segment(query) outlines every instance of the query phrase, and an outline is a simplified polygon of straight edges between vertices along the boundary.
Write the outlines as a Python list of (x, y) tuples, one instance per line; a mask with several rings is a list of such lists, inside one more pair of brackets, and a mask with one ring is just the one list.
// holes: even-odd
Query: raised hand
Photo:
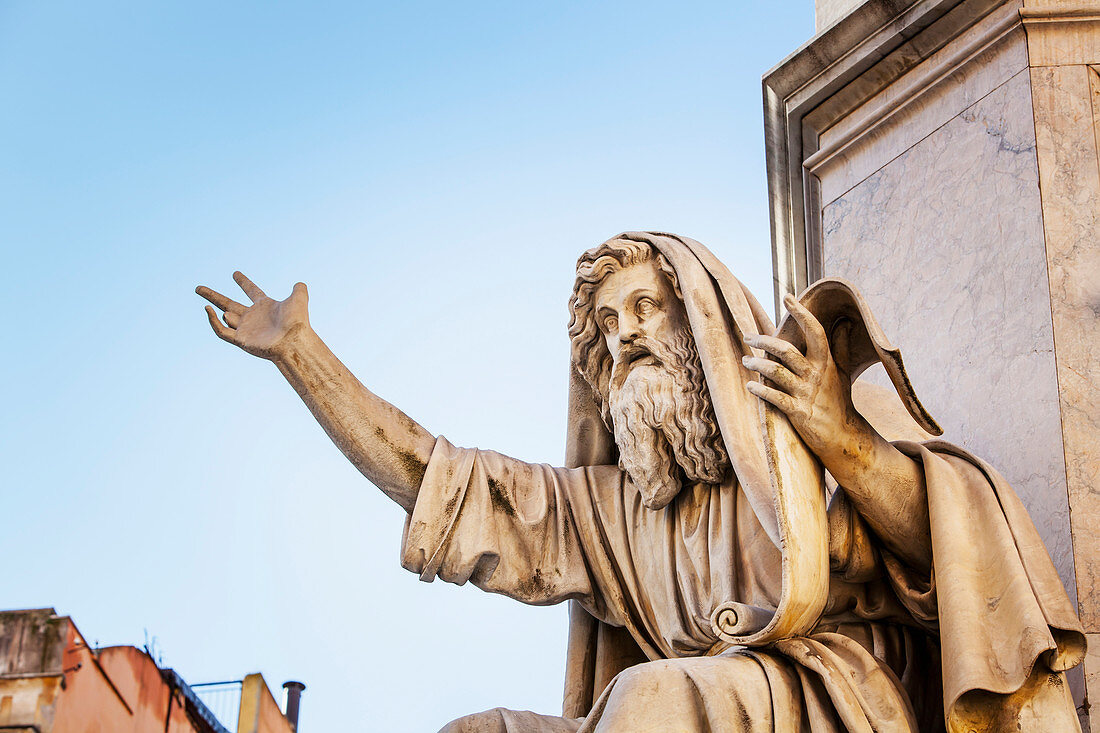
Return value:
[(761, 374), (770, 384), (751, 380), (746, 387), (753, 394), (784, 412), (797, 432), (852, 499), (861, 515), (895, 555), (923, 572), (931, 567), (931, 544), (924, 476), (922, 466), (885, 440), (856, 410), (851, 399), (851, 377), (838, 367), (831, 351), (846, 352), (852, 325), (840, 324), (831, 335), (832, 341), (816, 318), (790, 294), (783, 301), (802, 331), (807, 345), (805, 356), (791, 343), (769, 335), (746, 338), (748, 345), (763, 350), (779, 361), (749, 356), (743, 357), (744, 366)]
[(220, 319), (214, 308), (208, 305), (206, 311), (212, 328), (219, 337), (258, 357), (278, 361), (290, 346), (294, 338), (310, 328), (308, 316), (308, 296), (305, 284), (300, 282), (295, 285), (290, 296), (285, 301), (276, 301), (269, 297), (240, 271), (233, 273), (233, 278), (252, 302), (252, 306), (245, 306), (218, 292), (204, 286), (197, 287), (195, 292), (222, 311)]
[[(774, 337), (760, 336), (746, 338), (747, 343), (774, 356), (778, 361), (749, 356), (744, 357), (743, 362), (746, 367), (759, 373), (772, 384), (750, 381), (747, 385), (748, 391), (783, 411), (811, 450), (829, 465), (829, 459), (850, 449), (854, 439), (858, 443), (871, 428), (856, 411), (852, 402), (850, 377), (839, 369), (832, 355), (828, 337), (818, 320), (791, 295), (787, 295), (784, 303), (804, 334), (807, 347), (805, 356), (790, 342)], [(839, 349), (844, 349), (850, 325), (840, 325), (833, 335)]]

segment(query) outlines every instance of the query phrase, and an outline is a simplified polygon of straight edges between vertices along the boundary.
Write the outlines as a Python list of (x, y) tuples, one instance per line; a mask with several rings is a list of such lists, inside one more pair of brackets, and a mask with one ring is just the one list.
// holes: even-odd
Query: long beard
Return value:
[[(620, 463), (640, 492), (644, 504), (651, 509), (659, 509), (667, 505), (683, 487), (683, 478), (693, 482), (720, 483), (728, 469), (728, 459), (710, 401), (698, 353), (690, 333), (682, 332), (668, 345), (648, 339), (639, 339), (623, 354), (612, 376), (609, 391), (609, 405), (615, 440), (620, 453)], [(658, 363), (629, 364), (630, 352), (649, 352)]]

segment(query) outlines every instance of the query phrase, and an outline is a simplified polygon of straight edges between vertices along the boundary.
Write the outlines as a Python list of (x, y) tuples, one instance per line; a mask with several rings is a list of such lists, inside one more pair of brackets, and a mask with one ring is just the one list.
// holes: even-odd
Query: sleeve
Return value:
[(827, 512), (829, 543), (830, 572), (849, 582), (866, 582), (880, 576), (881, 572), (881, 563), (871, 533), (851, 502), (843, 488), (836, 487), (830, 500)]
[(829, 504), (828, 513), (830, 572), (836, 577), (848, 583), (861, 584), (867, 596), (863, 603), (876, 607), (882, 600), (881, 593), (893, 596), (909, 616), (929, 631), (937, 631), (937, 600), (934, 573), (917, 573), (892, 555), (882, 544), (853, 505), (843, 488), (837, 488)]
[(415, 505), (406, 522), (402, 543), (402, 566), (429, 582), (437, 578), (460, 585), (470, 581), (483, 590), (503, 594), (525, 603), (545, 606), (576, 598), (589, 608), (596, 602), (595, 581), (587, 564), (575, 512), (578, 508), (586, 518), (592, 517), (591, 496), (592, 469), (566, 469), (527, 463), (493, 452), (454, 447), (442, 436), (435, 443)]
[[(922, 465), (927, 493), (933, 558), (932, 573), (916, 573), (877, 543), (883, 571), (897, 598), (914, 618), (938, 630), (941, 649), (944, 708), (950, 730), (985, 729), (992, 719), (1005, 729), (1056, 731), (1076, 729), (1076, 714), (1062, 672), (1081, 663), (1085, 649), (1084, 631), (1042, 542), (1022, 503), (1001, 475), (980, 459), (944, 441), (915, 442), (899, 441), (893, 445)], [(852, 508), (841, 503), (830, 507), (830, 554), (834, 572), (861, 573), (867, 566), (867, 528)]]
[[(982, 460), (941, 440), (923, 444), (899, 442), (894, 445), (922, 464), (927, 489), (934, 563), (934, 580), (910, 578), (910, 571), (884, 557), (890, 578), (905, 603), (905, 589), (914, 594), (923, 587), (933, 602), (939, 629), (943, 664), (944, 705), (949, 719), (961, 729), (973, 714), (988, 721), (996, 711), (1006, 725), (1012, 728), (1021, 709), (1047, 710), (1051, 716), (1062, 715), (1068, 699), (1046, 700), (1041, 690), (1065, 685), (1062, 678), (1046, 686), (1047, 676), (1077, 666), (1084, 656), (1085, 640), (1082, 628), (1042, 542), (1023, 504), (1000, 474)], [(1054, 723), (1041, 730), (1068, 730)], [(1068, 716), (1073, 721), (1073, 704), (1068, 702)], [(1038, 679), (1037, 688), (1028, 681)]]
[(927, 629), (936, 631), (937, 603), (934, 573), (917, 573), (887, 550), (866, 523), (842, 487), (836, 487), (828, 508), (830, 572), (848, 583), (872, 583), (883, 578), (906, 611)]

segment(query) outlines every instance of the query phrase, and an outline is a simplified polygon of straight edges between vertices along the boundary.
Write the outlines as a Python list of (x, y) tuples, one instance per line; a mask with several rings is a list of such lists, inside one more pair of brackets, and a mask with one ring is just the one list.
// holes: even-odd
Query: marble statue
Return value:
[[(466, 583), (531, 604), (571, 603), (565, 703), (562, 717), (498, 709), (455, 720), (445, 731), (1078, 731), (1079, 724), (1064, 674), (1083, 659), (1086, 638), (1024, 505), (995, 469), (960, 448), (933, 438), (940, 430), (914, 394), (901, 361), (853, 285), (827, 279), (784, 301), (788, 314), (776, 328), (758, 303), (710, 252), (693, 240), (667, 234), (629, 232), (582, 254), (570, 303), (571, 375), (567, 467), (530, 464), (494, 452), (460, 448), (435, 435), (360, 384), (309, 326), (306, 287), (299, 282), (285, 301), (274, 301), (238, 271), (233, 277), (253, 303), (247, 306), (202, 286), (210, 323), (217, 336), (276, 365), (339, 448), (367, 478), (407, 511), (401, 563), (422, 579)], [(884, 365), (894, 392), (855, 378), (875, 362)]]

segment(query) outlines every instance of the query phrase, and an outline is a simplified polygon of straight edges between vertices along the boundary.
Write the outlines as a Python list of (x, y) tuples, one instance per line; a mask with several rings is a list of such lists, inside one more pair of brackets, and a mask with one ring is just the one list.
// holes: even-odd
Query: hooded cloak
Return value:
[[(1011, 488), (992, 467), (949, 443), (935, 440), (924, 447), (909, 441), (901, 450), (915, 456), (932, 450), (970, 460), (989, 480), (989, 491), (978, 497), (951, 495), (952, 482), (928, 481), (941, 643), (943, 649), (944, 709), (959, 719), (974, 716), (973, 707), (1019, 704), (1005, 699), (1022, 688), (1040, 658), (1053, 671), (1065, 671), (1082, 662), (1085, 648), (1084, 632), (1029, 515)], [(768, 468), (769, 437), (760, 411), (775, 411), (749, 395), (743, 383), (758, 377), (741, 366), (740, 356), (753, 351), (743, 344), (745, 336), (777, 332), (762, 306), (713, 254), (697, 241), (668, 234), (629, 232), (615, 238), (651, 243), (675, 268), (734, 471), (773, 540), (783, 531), (805, 537), (795, 526), (781, 527), (775, 503), (775, 468)], [(840, 365), (854, 379), (874, 362), (882, 363), (910, 416), (923, 431), (936, 436), (942, 431), (917, 398), (898, 351), (892, 347), (857, 289), (840, 279), (828, 279), (811, 286), (799, 298), (829, 333), (842, 318), (853, 323), (846, 362)], [(617, 673), (645, 659), (628, 634), (609, 628), (571, 601), (563, 715), (581, 718)], [(588, 384), (571, 364), (566, 466), (596, 465), (618, 461), (613, 438), (603, 424)], [(874, 393), (861, 410), (878, 426), (886, 420), (904, 421), (886, 395)], [(805, 350), (802, 332), (790, 317), (783, 320), (777, 334)], [(1003, 598), (1020, 614), (989, 613), (987, 600)], [(993, 576), (973, 573), (976, 567), (1000, 565), (999, 558), (1008, 558)], [(975, 526), (989, 526), (997, 539), (989, 543), (987, 533), (969, 531)], [(1007, 646), (1010, 659), (990, 659)], [(1023, 641), (1018, 652), (1006, 639)]]
[[(932, 577), (919, 578), (877, 543), (839, 491), (826, 518), (822, 470), (782, 414), (749, 394), (744, 383), (759, 376), (742, 367), (746, 336), (776, 332), (760, 305), (709, 251), (695, 241), (666, 234), (631, 232), (615, 238), (651, 243), (674, 267), (715, 412), (731, 462), (734, 486), (760, 537), (741, 557), (751, 565), (756, 557), (781, 555), (780, 579), (756, 575), (761, 588), (778, 582), (780, 593), (763, 589), (764, 608), (755, 610), (730, 596), (727, 610), (750, 618), (747, 626), (715, 612), (708, 630), (674, 610), (656, 608), (639, 572), (623, 549), (653, 516), (621, 505), (620, 489), (571, 505), (561, 486), (577, 479), (601, 487), (622, 479), (615, 448), (587, 382), (571, 367), (567, 452), (567, 470), (523, 464), (489, 452), (456, 449), (440, 438), (403, 537), (403, 565), (428, 580), (468, 581), (532, 604), (572, 599), (563, 715), (568, 718), (605, 715), (610, 682), (627, 683), (621, 672), (644, 661), (699, 656), (700, 638), (725, 639), (723, 658), (691, 666), (692, 690), (714, 689), (715, 700), (729, 697), (727, 676), (736, 659), (752, 658), (772, 689), (771, 710), (779, 717), (783, 696), (801, 688), (798, 702), (824, 730), (915, 730), (912, 707), (897, 691), (917, 689), (871, 661), (867, 648), (838, 632), (844, 624), (821, 624), (823, 613), (836, 620), (835, 590), (865, 583), (870, 590), (845, 602), (881, 606), (855, 615), (888, 621), (895, 606), (908, 624), (939, 636), (942, 671), (942, 698), (948, 729), (1002, 730), (1021, 722), (1026, 730), (1069, 729), (1029, 727), (1036, 720), (1077, 720), (1058, 673), (1079, 664), (1084, 655), (1084, 633), (1034, 527), (1015, 494), (991, 467), (948, 443), (901, 441), (894, 445), (925, 467), (934, 567)], [(800, 298), (830, 335), (840, 321), (851, 322), (848, 353), (834, 356), (853, 377), (873, 362), (882, 362), (911, 420), (930, 435), (940, 430), (913, 394), (898, 352), (890, 346), (854, 287), (831, 279), (814, 285)], [(899, 412), (879, 394), (858, 407), (889, 439), (881, 426)], [(580, 574), (603, 573), (602, 585), (564, 582), (561, 561)], [(676, 538), (674, 572), (693, 559), (685, 540)], [(777, 333), (801, 346), (799, 329), (785, 320)], [(588, 522), (597, 522), (605, 539), (577, 538)], [(659, 638), (672, 613), (680, 639)], [(774, 730), (791, 728), (776, 717)], [(508, 557), (515, 547), (527, 558)]]

